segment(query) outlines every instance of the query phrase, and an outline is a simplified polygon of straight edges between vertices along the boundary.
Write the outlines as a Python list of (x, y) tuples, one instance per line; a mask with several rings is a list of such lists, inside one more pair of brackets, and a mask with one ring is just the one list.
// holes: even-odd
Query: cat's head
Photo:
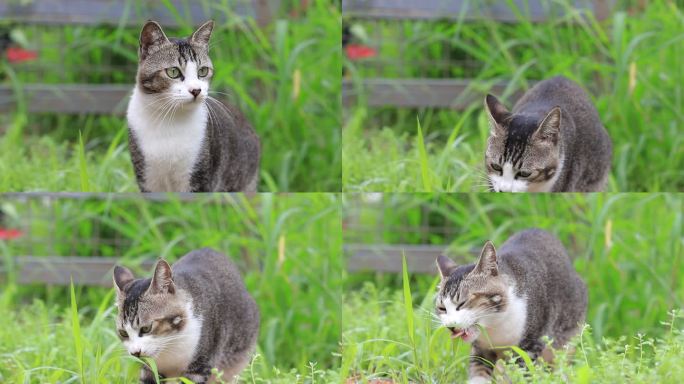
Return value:
[(130, 354), (139, 357), (157, 357), (169, 347), (185, 333), (190, 331), (187, 326), (191, 315), (191, 308), (188, 304), (188, 296), (176, 288), (174, 283), (171, 268), (165, 260), (159, 260), (155, 267), (153, 278), (135, 279), (131, 271), (124, 267), (116, 266), (113, 273), (114, 285), (117, 293), (116, 302), (118, 309), (118, 314), (116, 322), (117, 333)]
[(139, 41), (139, 64), (137, 76), (137, 82), (140, 89), (143, 93), (159, 96), (159, 105), (172, 104), (182, 106), (201, 105), (208, 95), (210, 80), (213, 75), (213, 66), (208, 53), (210, 38), (214, 23), (210, 19), (201, 26), (188, 38), (176, 39), (167, 37), (159, 24), (154, 21), (149, 21), (143, 26)]
[(508, 285), (499, 272), (497, 261), (496, 250), (489, 240), (484, 247), (476, 265), (459, 266), (446, 256), (439, 256), (436, 263), (441, 277), (440, 285), (435, 304), (436, 315), (443, 326), (448, 328), (451, 332), (452, 338), (459, 338), (470, 343), (479, 338), (481, 326), (486, 327), (496, 323), (505, 311), (508, 304)]
[(529, 116), (522, 114), (511, 114), (497, 98), (488, 94), (485, 99), (485, 107), (489, 122), (490, 130), (485, 156), (485, 165), (491, 190), (497, 192), (535, 192), (548, 191), (555, 181), (561, 165), (560, 139), (561, 109), (557, 106), (546, 112), (545, 118), (540, 120), (536, 117)]

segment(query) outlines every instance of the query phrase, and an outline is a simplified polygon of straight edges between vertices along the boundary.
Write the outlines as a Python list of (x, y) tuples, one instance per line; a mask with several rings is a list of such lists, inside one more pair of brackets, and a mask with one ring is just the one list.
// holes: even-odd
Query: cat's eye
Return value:
[(443, 306), (437, 306), (437, 312), (441, 314), (446, 313), (446, 309), (445, 306), (441, 305)]
[(128, 334), (125, 330), (121, 329), (118, 332), (120, 337), (125, 339), (128, 338)]
[(497, 164), (492, 163), (491, 165), (490, 163), (490, 166), (494, 171), (501, 172), (502, 170), (501, 166), (500, 166)]
[(532, 174), (529, 172), (520, 171), (516, 174), (516, 178), (526, 178), (530, 176)]
[(466, 302), (467, 301), (463, 301), (461, 302), (457, 305), (456, 310), (458, 311), (463, 307)]
[(142, 335), (147, 334), (151, 331), (151, 327), (152, 326), (148, 325), (141, 328), (140, 329), (140, 334)]
[(166, 73), (170, 78), (174, 79), (179, 77), (181, 72), (180, 73), (180, 69), (176, 67), (172, 67), (170, 68), (166, 68)]
[(204, 77), (208, 75), (209, 69), (209, 68), (205, 66), (206, 67), (201, 67), (198, 71), (198, 76), (200, 77)]

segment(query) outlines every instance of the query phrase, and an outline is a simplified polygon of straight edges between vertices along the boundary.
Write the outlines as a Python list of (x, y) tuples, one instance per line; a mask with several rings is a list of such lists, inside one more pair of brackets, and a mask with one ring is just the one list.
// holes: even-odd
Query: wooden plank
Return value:
[[(28, 112), (35, 113), (51, 112), (69, 114), (92, 113), (121, 115), (125, 114), (128, 96), (134, 85), (124, 84), (23, 84), (22, 88)], [(17, 107), (14, 92), (10, 85), (0, 85), (0, 113), (13, 110)]]
[[(481, 84), (475, 87), (473, 80), (463, 79), (389, 79), (378, 78), (374, 79), (365, 79), (356, 85), (352, 79), (343, 79), (342, 93), (343, 105), (350, 106), (355, 104), (361, 94), (369, 107), (395, 107), (418, 108), (426, 107), (449, 108), (461, 110), (466, 108), (474, 103), (481, 103), (487, 92), (491, 93), (499, 97), (507, 92), (508, 83), (498, 83), (487, 86)], [(513, 100), (520, 96), (523, 92), (514, 92), (509, 99)]]
[[(151, 19), (158, 21), (164, 26), (179, 26), (179, 20), (164, 6), (162, 2), (149, 0), (142, 1), (126, 0), (42, 0), (38, 1), (0, 1), (0, 20), (7, 20), (15, 22), (51, 25), (76, 24), (87, 25), (116, 25), (141, 26), (146, 20)], [(255, 10), (252, 6), (252, 0), (229, 0), (227, 8), (219, 7), (211, 1), (170, 0), (186, 25), (198, 25), (211, 18), (220, 23), (225, 23), (233, 14), (242, 17), (256, 17)]]
[[(438, 273), (434, 262), (438, 256), (445, 253), (446, 247), (442, 246), (426, 245), (368, 245), (350, 244), (345, 246), (345, 253), (347, 256), (347, 270), (350, 272), (366, 272), (371, 271), (375, 272), (398, 273), (402, 273), (402, 255), (406, 256), (408, 271), (411, 273), (434, 274)], [(462, 263), (471, 263), (475, 261), (479, 250), (472, 250), (470, 255), (452, 255), (448, 254), (454, 261)]]
[[(112, 270), (118, 262), (117, 258), (101, 257), (47, 257), (19, 256), (14, 258), (13, 270), (17, 271), (16, 283), (21, 284), (33, 284), (40, 283), (50, 285), (69, 285), (73, 278), (74, 285), (112, 287)], [(148, 260), (142, 262), (138, 270), (146, 272), (153, 268), (155, 260)], [(3, 269), (8, 269), (5, 265)]]
[(10, 192), (1, 194), (2, 199), (12, 199), (22, 201), (26, 201), (34, 199), (47, 199), (56, 200), (60, 199), (71, 200), (121, 200), (128, 201), (141, 199), (149, 201), (158, 202), (180, 201), (183, 202), (213, 202), (221, 204), (226, 203), (230, 204), (239, 202), (243, 196), (248, 200), (252, 200), (259, 193), (191, 193), (187, 192), (179, 193), (165, 193), (161, 192), (149, 193), (139, 193), (135, 192), (127, 193), (92, 193), (70, 192)]
[[(477, 1), (455, 0), (343, 0), (342, 4), (343, 14), (350, 17), (372, 19), (420, 19), (427, 20), (450, 19), (461, 19), (466, 21), (491, 20), (510, 23), (519, 21), (518, 12), (527, 20), (537, 23), (564, 16), (567, 13), (562, 5), (544, 0), (512, 0), (516, 7), (515, 11), (509, 6), (508, 1)], [(587, 0), (575, 0), (570, 2), (575, 8), (589, 12), (595, 12), (595, 1)], [(612, 8), (614, 0), (598, 0)], [(607, 14), (603, 12), (599, 15), (606, 18)], [(606, 7), (598, 10), (605, 11)]]

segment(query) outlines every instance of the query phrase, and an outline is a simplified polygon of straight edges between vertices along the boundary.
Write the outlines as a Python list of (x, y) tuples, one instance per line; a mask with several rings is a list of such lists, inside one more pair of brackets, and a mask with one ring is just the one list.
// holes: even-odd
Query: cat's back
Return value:
[[(205, 152), (204, 162), (215, 165), (210, 179), (214, 180), (213, 184), (206, 189), (217, 191), (245, 191), (252, 192), (256, 190), (256, 182), (261, 154), (261, 148), (260, 139), (243, 113), (236, 106), (211, 98), (206, 101), (209, 116), (207, 123), (209, 150)], [(208, 180), (203, 182), (198, 180), (198, 184), (209, 184)], [(195, 175), (201, 179), (203, 175)], [(206, 173), (204, 177), (210, 176)]]
[(233, 282), (242, 286), (242, 279), (237, 268), (227, 256), (210, 248), (201, 248), (203, 249), (194, 250), (183, 256), (171, 266), (174, 275), (174, 279), (180, 281), (181, 285), (185, 284), (193, 286), (203, 279), (205, 282), (212, 281), (207, 279), (221, 279), (221, 283)]
[(538, 309), (545, 308), (556, 308), (550, 312), (556, 315), (561, 312), (572, 315), (564, 317), (573, 325), (585, 314), (587, 303), (587, 290), (586, 285), (574, 268), (565, 248), (559, 239), (551, 233), (538, 229), (527, 229), (512, 235), (500, 248), (500, 262), (503, 266), (504, 272), (514, 277), (518, 293), (529, 298), (529, 304)]
[(591, 103), (589, 96), (578, 84), (569, 79), (562, 76), (558, 76), (540, 81), (527, 91), (518, 101), (513, 107), (512, 112), (517, 113), (537, 110), (544, 115), (552, 108), (556, 106), (560, 106), (562, 110), (565, 110), (575, 117), (577, 113), (587, 113), (598, 119), (598, 113)]
[(517, 273), (521, 274), (532, 269), (539, 270), (543, 270), (550, 274), (566, 274), (570, 273), (574, 274), (574, 270), (571, 264), (570, 259), (561, 241), (554, 235), (546, 231), (535, 228), (531, 228), (516, 233), (509, 238), (500, 248), (498, 252), (501, 263), (505, 264)]

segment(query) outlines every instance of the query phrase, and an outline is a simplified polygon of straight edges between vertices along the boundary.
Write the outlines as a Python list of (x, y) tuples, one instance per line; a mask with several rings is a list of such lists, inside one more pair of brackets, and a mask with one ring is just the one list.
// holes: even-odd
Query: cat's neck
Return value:
[[(192, 300), (188, 299), (186, 303), (186, 323), (184, 328), (178, 335), (174, 336), (173, 342), (169, 342), (169, 349), (164, 349), (155, 359), (158, 371), (167, 377), (176, 377), (181, 375), (187, 368), (193, 360), (196, 354), (200, 341), (202, 326), (202, 317), (194, 312)], [(191, 296), (187, 293), (187, 297)]]
[(494, 347), (499, 347), (513, 345), (518, 345), (523, 335), (525, 329), (528, 309), (527, 302), (527, 298), (516, 294), (514, 285), (510, 285), (506, 293), (506, 299), (507, 305), (505, 310), (482, 319), (482, 325), (484, 330), (478, 338), (476, 342), (480, 345), (488, 349)]

